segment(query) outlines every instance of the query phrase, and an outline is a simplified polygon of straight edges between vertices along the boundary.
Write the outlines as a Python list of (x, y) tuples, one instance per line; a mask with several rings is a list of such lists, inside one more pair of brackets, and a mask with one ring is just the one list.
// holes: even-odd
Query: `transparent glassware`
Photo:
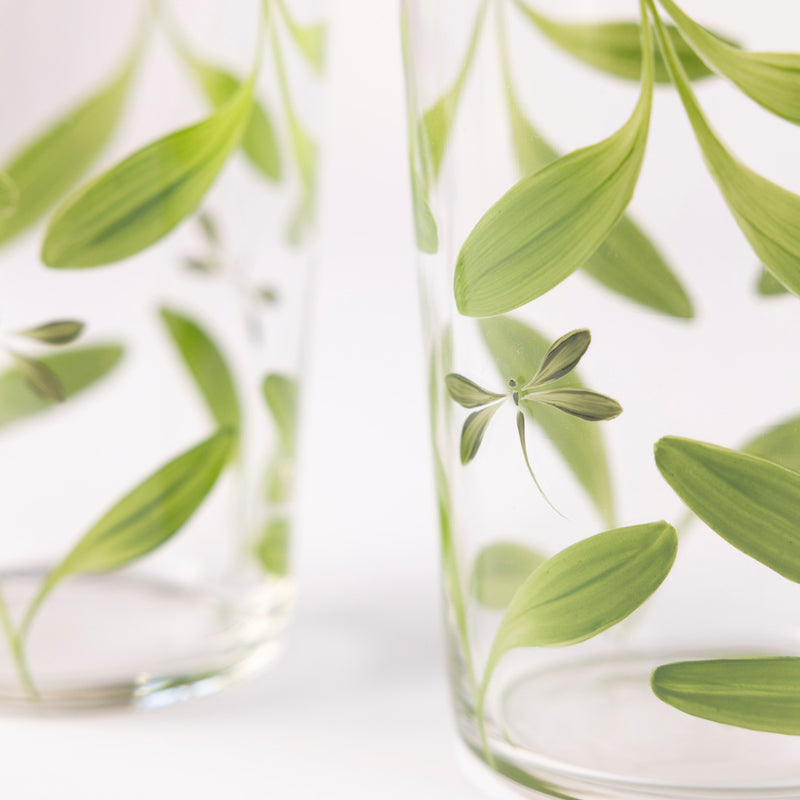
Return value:
[(410, 158), (441, 535), (450, 675), (460, 736), (476, 756), (523, 793), (577, 799), (800, 797), (800, 575), (795, 560), (800, 549), (800, 388), (795, 353), (800, 327), (800, 159), (798, 56), (770, 54), (800, 52), (798, 9), (777, 0), (760, 4), (687, 1), (407, 0), (401, 3), (410, 134)]
[(211, 692), (267, 663), (279, 647), (295, 594), (290, 565), (298, 407), (314, 254), (315, 204), (325, 32), (318, 0), (182, 0), (57, 3), (50, 0), (1, 0), (0, 5), (0, 100), (4, 121), (0, 135), (0, 373), (0, 703), (33, 708), (67, 708), (116, 704), (160, 705)]

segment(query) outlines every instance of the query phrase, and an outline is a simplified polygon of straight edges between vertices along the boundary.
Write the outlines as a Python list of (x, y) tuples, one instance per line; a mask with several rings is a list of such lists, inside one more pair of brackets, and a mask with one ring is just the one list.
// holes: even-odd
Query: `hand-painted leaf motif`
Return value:
[[(609, 465), (601, 430), (578, 419), (569, 417), (557, 410), (521, 398), (520, 405), (530, 419), (538, 424), (557, 449), (608, 524), (613, 526), (614, 502)], [(513, 378), (523, 386), (536, 371), (550, 344), (548, 339), (521, 322), (508, 317), (480, 320), (480, 330), (503, 381)], [(577, 375), (574, 371), (552, 386), (583, 388)]]
[(75, 320), (57, 320), (18, 332), (16, 335), (39, 341), (45, 344), (60, 346), (71, 343), (81, 336), (85, 326), (82, 322)]
[(654, 671), (651, 681), (654, 693), (663, 701), (686, 713), (716, 722), (748, 729), (792, 735), (800, 735), (800, 658), (786, 657), (727, 659), (672, 663), (659, 667)]
[(461, 437), (460, 451), (461, 463), (467, 465), (476, 455), (480, 446), (489, 423), (501, 404), (496, 404), (474, 412), (468, 416), (463, 425)]
[(451, 373), (445, 376), (445, 381), (449, 395), (456, 402), (466, 408), (476, 408), (503, 398), (507, 395), (490, 392), (484, 389), (465, 377), (455, 373)]
[(763, 458), (705, 443), (676, 437), (664, 437), (655, 446), (656, 463), (662, 475), (689, 508), (709, 527), (732, 545), (792, 581), (800, 584), (800, 474)]

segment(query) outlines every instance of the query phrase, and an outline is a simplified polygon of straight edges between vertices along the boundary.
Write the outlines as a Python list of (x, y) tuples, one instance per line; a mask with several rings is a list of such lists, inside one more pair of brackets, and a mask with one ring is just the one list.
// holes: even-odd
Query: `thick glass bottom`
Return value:
[[(650, 691), (649, 678), (653, 668), (668, 661), (743, 655), (739, 652), (707, 652), (634, 654), (562, 664), (519, 676), (505, 687), (494, 710), (495, 725), (489, 739), (495, 770), (531, 796), (564, 798), (568, 800), (745, 800), (796, 800), (800, 795), (800, 738), (740, 729), (692, 717), (663, 704)], [(462, 719), (462, 730), (471, 749), (479, 756), (482, 751), (478, 734), (470, 720)]]
[[(5, 636), (0, 643), (0, 705), (35, 711), (65, 710), (127, 705), (157, 707), (215, 693), (232, 681), (259, 671), (276, 655), (295, 594), (290, 580), (278, 580), (249, 598), (245, 608), (238, 597), (235, 605), (212, 592), (140, 577), (116, 575), (77, 577), (65, 582), (42, 608), (31, 629), (24, 650), (24, 666), (13, 655)], [(11, 618), (18, 619), (41, 581), (46, 569), (0, 574), (0, 583)], [(30, 677), (27, 688), (21, 673), (26, 669)]]

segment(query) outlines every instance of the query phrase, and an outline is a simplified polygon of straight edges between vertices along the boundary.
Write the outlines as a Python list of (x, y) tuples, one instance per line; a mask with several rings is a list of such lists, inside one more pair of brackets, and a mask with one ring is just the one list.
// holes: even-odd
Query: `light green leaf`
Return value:
[[(622, 78), (640, 80), (643, 57), (640, 25), (635, 22), (622, 22), (587, 24), (562, 23), (546, 18), (519, 0), (514, 0), (520, 11), (552, 41), (575, 57), (596, 68)], [(696, 80), (711, 76), (711, 72), (674, 27), (668, 25), (668, 32), (691, 79)], [(662, 58), (658, 53), (655, 57), (655, 82), (667, 84), (671, 78)]]
[(743, 448), (745, 452), (777, 463), (796, 472), (800, 472), (800, 417), (796, 417), (772, 427), (752, 440)]
[(607, 531), (578, 542), (552, 557), (530, 575), (511, 600), (493, 641), (484, 677), (484, 691), (497, 664), (506, 653), (515, 648), (567, 646), (592, 638), (626, 618), (653, 594), (669, 573), (676, 555), (678, 542), (675, 529), (664, 521)]
[(655, 446), (656, 463), (662, 475), (689, 508), (713, 530), (732, 545), (792, 581), (800, 584), (800, 474), (777, 464), (752, 455), (697, 441), (675, 437), (664, 437)]
[(751, 52), (739, 50), (717, 37), (691, 19), (671, 0), (659, 0), (689, 44), (710, 67), (733, 82), (738, 88), (769, 111), (796, 124), (800, 124), (800, 53)]
[(296, 209), (290, 220), (288, 228), (288, 237), (291, 244), (298, 244), (307, 232), (314, 215), (317, 172), (318, 168), (318, 151), (316, 143), (307, 131), (296, 113), (292, 99), (279, 40), (273, 25), (271, 39), (276, 73), (283, 106), (288, 125), (293, 154), (300, 182), (301, 195)]
[[(58, 379), (64, 395), (68, 400), (104, 377), (116, 366), (124, 353), (119, 345), (99, 345), (62, 352), (39, 359), (39, 363), (48, 369)], [(0, 427), (52, 407), (52, 403), (32, 391), (20, 369), (16, 368), (0, 374)]]
[(289, 13), (285, 0), (275, 0), (277, 5), (283, 17), (287, 27), (298, 48), (308, 62), (318, 74), (322, 74), (324, 69), (327, 33), (327, 26), (323, 23), (316, 23), (304, 26), (299, 25)]
[(766, 269), (762, 267), (760, 276), (758, 281), (757, 288), (758, 293), (764, 296), (770, 296), (785, 295), (789, 293), (785, 286), (781, 283)]
[(232, 151), (240, 142), (252, 109), (253, 75), (231, 99), (204, 121), (171, 134), (141, 149), (72, 194), (55, 212), (49, 223), (42, 252), (42, 260), (51, 267), (70, 268), (99, 266), (121, 260), (140, 252), (162, 238), (196, 209)]
[(511, 542), (495, 542), (480, 551), (474, 563), (472, 578), (472, 591), (478, 603), (489, 609), (504, 609), (527, 577), (547, 559), (526, 546)]
[(17, 353), (11, 353), (20, 373), (32, 391), (45, 400), (52, 403), (59, 403), (66, 400), (66, 395), (59, 379), (48, 366), (37, 360), (23, 356)]
[(460, 450), (461, 464), (468, 464), (477, 453), (488, 425), (496, 412), (502, 404), (497, 404), (484, 408), (469, 415), (465, 421), (462, 429)]
[(420, 251), (429, 254), (436, 254), (439, 246), (437, 225), (427, 198), (427, 191), (422, 179), (416, 169), (412, 159), (411, 178), (412, 199), (414, 218), (414, 226), (417, 246)]
[(619, 403), (611, 398), (593, 391), (575, 388), (562, 388), (539, 391), (526, 395), (526, 399), (550, 405), (566, 413), (587, 421), (598, 421), (614, 419), (622, 413), (622, 408)]
[[(626, 213), (598, 249), (582, 267), (584, 272), (609, 289), (640, 304), (666, 314), (681, 318), (691, 318), (694, 314), (691, 301), (686, 291), (652, 241)], [(526, 118), (513, 91), (511, 74), (506, 63), (506, 86), (508, 107), (515, 153), (521, 175), (530, 175), (558, 159), (559, 155)]]
[(445, 381), (449, 395), (454, 401), (467, 408), (476, 408), (504, 398), (506, 395), (487, 391), (469, 379), (455, 373), (451, 373), (445, 376)]
[(290, 525), (288, 520), (283, 518), (274, 518), (267, 521), (256, 546), (256, 551), (260, 564), (267, 573), (278, 576), (284, 576), (288, 574), (289, 562)]
[(211, 491), (229, 459), (231, 450), (235, 445), (235, 434), (228, 430), (221, 430), (200, 444), (166, 464), (118, 502), (87, 532), (62, 562), (49, 573), (28, 610), (20, 628), (19, 639), (23, 640), (38, 609), (44, 600), (61, 581), (74, 574), (106, 572), (122, 568), (150, 553), (164, 544), (189, 520)]
[[(519, 405), (530, 418), (539, 425), (559, 452), (608, 524), (613, 526), (614, 514), (614, 502), (609, 465), (601, 430), (578, 419), (570, 418), (557, 410), (522, 398)], [(523, 386), (536, 371), (549, 346), (550, 341), (523, 323), (508, 317), (481, 320), (480, 329), (487, 346), (503, 380), (514, 379)], [(561, 379), (557, 386), (583, 388), (575, 371)]]
[(652, 675), (651, 682), (654, 693), (663, 701), (685, 713), (708, 720), (742, 728), (791, 735), (800, 735), (800, 658), (784, 657), (729, 659), (672, 663), (657, 668)]
[(57, 320), (29, 329), (17, 332), (16, 335), (36, 340), (51, 345), (63, 345), (71, 343), (81, 336), (85, 326), (83, 322), (72, 320)]
[[(270, 180), (279, 181), (282, 176), (282, 166), (279, 143), (273, 122), (263, 102), (254, 100), (249, 119), (241, 140), (241, 146), (252, 163)], [(214, 106), (221, 107), (240, 90), (242, 82), (227, 71), (201, 61), (194, 56), (188, 62), (205, 94)]]
[(262, 387), (265, 400), (278, 430), (278, 445), (266, 470), (266, 497), (272, 503), (277, 504), (285, 502), (290, 498), (293, 485), (296, 443), (299, 388), (296, 380), (285, 375), (271, 374), (266, 377)]
[(492, 316), (517, 308), (544, 294), (586, 263), (606, 239), (620, 219), (633, 196), (646, 146), (653, 92), (653, 65), (650, 26), (643, 37), (645, 53), (640, 99), (628, 122), (616, 133), (599, 143), (576, 151), (552, 163), (533, 175), (523, 178), (489, 209), (465, 240), (456, 265), (454, 288), (459, 312), (469, 316)]
[(726, 150), (707, 122), (675, 53), (667, 41), (658, 15), (654, 13), (657, 32), (675, 83), (711, 173), (740, 228), (767, 269), (794, 294), (800, 294), (800, 197), (760, 176), (740, 162)]
[(424, 112), (421, 120), (419, 137), (427, 157), (433, 179), (438, 178), (454, 120), (465, 84), (475, 57), (488, 5), (485, 0), (480, 5), (472, 31), (465, 56), (455, 81), (451, 88), (431, 107)]
[(531, 388), (541, 386), (559, 380), (575, 368), (587, 350), (591, 342), (591, 336), (589, 330), (581, 329), (566, 334), (553, 343), (546, 353), (535, 375), (521, 391)]
[(143, 45), (143, 38), (140, 33), (133, 50), (120, 71), (111, 81), (82, 103), (70, 110), (18, 151), (7, 164), (0, 168), (13, 182), (17, 191), (16, 211), (11, 215), (0, 216), (0, 243), (10, 240), (36, 222), (76, 183), (98, 157), (118, 125)]
[[(160, 314), (210, 412), (220, 428), (227, 428), (239, 435), (241, 430), (241, 418), (240, 405), (232, 372), (219, 348), (198, 322), (172, 309), (162, 308)], [(234, 459), (236, 448), (231, 448)]]
[(1, 220), (14, 214), (17, 207), (19, 194), (15, 183), (4, 173), (0, 172), (0, 220)]

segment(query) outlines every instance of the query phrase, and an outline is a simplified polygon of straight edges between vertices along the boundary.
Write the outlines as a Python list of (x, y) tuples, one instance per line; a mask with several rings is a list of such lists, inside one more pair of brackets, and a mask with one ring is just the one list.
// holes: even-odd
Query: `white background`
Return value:
[(3, 716), (0, 720), (0, 793), (11, 800), (82, 798), (237, 798), (348, 798), (478, 798), (484, 796), (460, 773), (445, 677), (437, 568), (438, 554), (428, 444), (406, 161), (405, 122), (397, 4), (392, 0), (331, 0), (330, 86), (322, 204), (323, 225), (305, 420), (301, 515), (298, 528), (299, 603), (282, 657), (261, 677), (208, 699), (157, 711), (118, 711), (69, 716)]

